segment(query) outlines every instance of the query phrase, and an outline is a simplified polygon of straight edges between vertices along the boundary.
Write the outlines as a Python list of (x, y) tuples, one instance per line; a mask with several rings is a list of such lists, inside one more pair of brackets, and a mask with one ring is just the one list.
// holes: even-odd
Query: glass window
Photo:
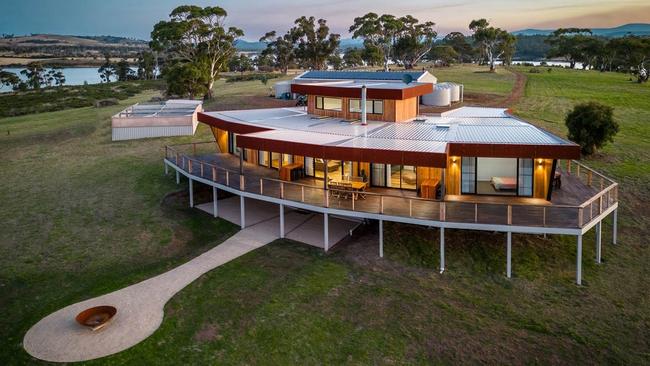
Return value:
[(305, 175), (308, 176), (314, 176), (314, 159), (311, 157), (305, 157), (304, 160)]
[(351, 161), (344, 161), (343, 164), (343, 179), (345, 180), (349, 180), (352, 178), (353, 174), (353, 165)]
[[(366, 110), (368, 114), (383, 114), (383, 100), (366, 100)], [(349, 99), (349, 112), (361, 113), (361, 106), (360, 99)]]
[(416, 166), (410, 166), (404, 165), (406, 166), (402, 166), (401, 179), (401, 189), (416, 189), (417, 185), (417, 181)]
[(342, 111), (342, 99), (338, 98), (332, 98), (324, 97), (323, 100), (323, 109), (327, 110)]
[(266, 151), (259, 151), (258, 153), (259, 165), (260, 165), (268, 167), (269, 165), (269, 153)]
[(461, 170), (461, 193), (472, 194), (476, 193), (476, 157), (462, 157)]
[(400, 187), (401, 178), (400, 174), (401, 170), (401, 165), (399, 165), (387, 164), (387, 170), (389, 174), (389, 176), (387, 182), (387, 187), (391, 187), (398, 188)]
[(374, 100), (373, 103), (373, 114), (383, 114), (383, 100)]
[(272, 152), (271, 155), (271, 167), (278, 169), (280, 168), (280, 164), (281, 154), (279, 153)]
[(287, 165), (293, 163), (293, 155), (287, 154), (283, 154), (283, 161), (282, 165)]
[(533, 192), (533, 159), (519, 159), (518, 174), (518, 195), (523, 196), (532, 196)]
[(374, 186), (378, 186), (382, 187), (386, 186), (386, 168), (385, 164), (371, 164), (371, 184)]
[(342, 99), (338, 98), (323, 97), (317, 96), (316, 99), (316, 108), (319, 109), (339, 111), (342, 111)]

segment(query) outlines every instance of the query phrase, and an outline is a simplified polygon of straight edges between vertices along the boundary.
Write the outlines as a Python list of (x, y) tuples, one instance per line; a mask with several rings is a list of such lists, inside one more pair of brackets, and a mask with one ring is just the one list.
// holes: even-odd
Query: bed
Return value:
[(499, 191), (510, 190), (515, 190), (517, 186), (517, 184), (516, 177), (492, 177), (490, 181), (495, 190)]

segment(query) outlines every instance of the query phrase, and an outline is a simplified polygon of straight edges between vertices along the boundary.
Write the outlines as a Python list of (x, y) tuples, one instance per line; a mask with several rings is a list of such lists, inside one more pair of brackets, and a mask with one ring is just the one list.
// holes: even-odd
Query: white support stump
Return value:
[(284, 205), (282, 204), (280, 204), (280, 238), (285, 238), (285, 229), (284, 210)]
[(441, 226), (440, 231), (440, 271), (441, 275), (444, 272), (445, 268), (445, 228)]
[(615, 209), (613, 212), (613, 216), (612, 229), (613, 231), (612, 244), (617, 244), (617, 213), (618, 209)]
[(176, 183), (177, 185), (180, 184), (180, 175), (177, 169), (176, 172)]
[(602, 239), (601, 241), (602, 233), (602, 221), (599, 221), (596, 225), (596, 229), (595, 233), (596, 237), (596, 263), (599, 264), (602, 262)]
[(581, 285), (582, 279), (582, 239), (583, 239), (582, 235), (578, 235), (577, 238), (577, 249), (576, 270), (576, 281), (577, 285)]
[(193, 181), (190, 177), (189, 179), (189, 191), (190, 207), (193, 208), (194, 206), (193, 188)]
[(329, 249), (329, 236), (328, 213), (324, 213), (324, 250), (327, 252)]
[(245, 227), (245, 200), (244, 196), (240, 196), (240, 225), (241, 229), (244, 229)]
[(512, 234), (511, 232), (507, 232), (507, 272), (507, 278), (511, 278), (511, 264), (512, 252), (511, 254), (512, 248)]
[(218, 217), (218, 192), (217, 187), (213, 187), (213, 215), (215, 218)]
[(169, 173), (169, 167), (167, 163), (164, 163), (165, 175), (167, 176)]
[(379, 257), (382, 258), (383, 258), (383, 220), (380, 219), (379, 222)]

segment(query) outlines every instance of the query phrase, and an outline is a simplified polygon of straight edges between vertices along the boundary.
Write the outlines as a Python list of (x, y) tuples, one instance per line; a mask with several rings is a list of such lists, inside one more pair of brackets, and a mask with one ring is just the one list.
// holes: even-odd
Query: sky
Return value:
[(246, 40), (256, 40), (269, 30), (286, 31), (295, 19), (303, 15), (326, 19), (332, 31), (341, 34), (343, 38), (349, 37), (347, 30), (355, 18), (371, 11), (380, 14), (387, 13), (399, 16), (410, 14), (422, 21), (432, 21), (436, 23), (440, 36), (456, 30), (468, 34), (467, 26), (472, 19), (487, 18), (492, 25), (511, 31), (528, 28), (552, 29), (570, 26), (596, 28), (617, 26), (628, 23), (650, 23), (650, 2), (646, 0), (494, 0), (487, 1), (471, 0), (287, 0), (229, 0), (215, 1), (193, 0), (184, 1), (160, 0), (2, 0), (0, 7), (0, 34), (21, 34), (42, 33), (78, 35), (113, 35), (149, 40), (152, 26), (158, 21), (167, 19), (169, 12), (176, 6), (188, 3), (205, 6), (220, 6), (228, 12), (227, 24), (244, 29)]

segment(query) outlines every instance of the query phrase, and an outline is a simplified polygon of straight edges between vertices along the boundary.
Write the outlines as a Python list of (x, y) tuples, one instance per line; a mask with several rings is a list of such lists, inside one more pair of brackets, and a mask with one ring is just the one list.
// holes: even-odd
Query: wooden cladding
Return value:
[[(382, 99), (401, 100), (408, 99), (431, 93), (433, 92), (433, 84), (429, 83), (414, 83), (402, 88), (383, 88), (385, 89), (367, 87), (367, 99)], [(334, 97), (353, 98), (361, 98), (361, 87), (344, 87), (329, 85), (324, 85), (319, 83), (305, 84), (293, 83), (291, 86), (291, 92), (306, 95), (317, 95)]]
[[(399, 100), (383, 99), (383, 113), (379, 114), (367, 113), (367, 119), (373, 121), (402, 122), (411, 120), (417, 116), (418, 110), (418, 98), (415, 97), (403, 100)], [(307, 113), (309, 114), (325, 116), (350, 120), (355, 119), (361, 119), (361, 113), (357, 112), (350, 112), (350, 99), (358, 99), (356, 98), (342, 98), (341, 111), (335, 110), (316, 108), (316, 95), (308, 95)]]

